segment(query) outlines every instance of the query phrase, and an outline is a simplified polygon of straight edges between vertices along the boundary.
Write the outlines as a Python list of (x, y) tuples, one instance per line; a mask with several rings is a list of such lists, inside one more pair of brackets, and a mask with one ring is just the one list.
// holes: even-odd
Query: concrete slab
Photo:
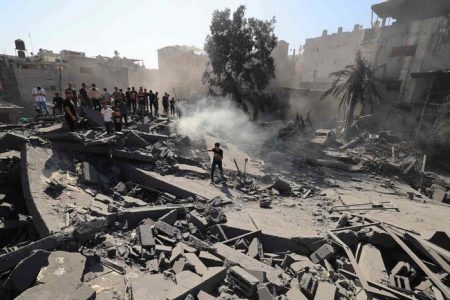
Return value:
[(35, 227), (41, 237), (48, 236), (49, 234), (61, 231), (66, 226), (64, 209), (68, 206), (79, 206), (85, 208), (89, 206), (92, 197), (82, 190), (75, 187), (63, 190), (56, 200), (50, 197), (45, 191), (48, 185), (46, 181), (52, 178), (53, 173), (60, 173), (60, 171), (66, 171), (60, 168), (60, 160), (59, 156), (61, 154), (50, 149), (35, 147), (27, 144), (23, 146), (21, 153), (21, 163), (22, 187), (28, 211), (33, 217)]
[(40, 271), (37, 277), (36, 281), (41, 284), (49, 283), (57, 280), (63, 276), (70, 276), (80, 281), (81, 281), (85, 267), (86, 257), (77, 252), (54, 251), (49, 254), (48, 260), (48, 266), (44, 266)]
[(173, 281), (164, 279), (164, 274), (156, 274), (154, 275), (141, 275), (136, 278), (133, 278), (130, 280), (132, 293), (132, 299), (135, 300), (160, 299), (166, 299), (168, 291), (176, 284)]
[[(237, 172), (234, 160), (235, 159), (242, 173), (244, 171), (245, 159), (248, 159), (246, 170), (246, 173), (252, 176), (261, 177), (265, 175), (262, 171), (262, 169), (259, 164), (243, 151), (239, 150), (237, 146), (230, 143), (219, 141), (221, 144), (221, 148), (223, 149), (224, 153), (223, 164), (223, 168), (230, 171)], [(212, 149), (217, 141), (218, 142), (217, 138), (212, 136), (206, 135), (204, 137), (208, 149)], [(210, 154), (210, 158), (212, 159), (212, 154)]]
[(358, 264), (360, 267), (362, 272), (367, 280), (379, 283), (385, 283), (389, 282), (389, 279), (380, 250), (370, 244), (362, 245), (361, 253), (359, 257)]
[(319, 282), (319, 284), (315, 295), (314, 300), (335, 300), (337, 296), (337, 290), (336, 286), (328, 282)]
[(178, 285), (174, 287), (168, 292), (167, 296), (167, 300), (184, 300), (188, 294), (196, 295), (198, 292), (203, 291), (209, 293), (216, 289), (218, 285), (222, 283), (225, 278), (226, 274), (226, 268), (222, 267), (215, 267), (209, 269), (201, 278), (201, 282), (190, 281), (187, 286)]
[(120, 162), (119, 165), (122, 175), (135, 182), (149, 187), (168, 192), (180, 198), (185, 198), (196, 195), (211, 199), (218, 196), (228, 196), (232, 198), (237, 196), (240, 194), (232, 190), (223, 191), (215, 187), (210, 185), (208, 181), (204, 180), (194, 180), (183, 177), (179, 177), (172, 175), (167, 175), (163, 176), (157, 173), (144, 170), (130, 164)]

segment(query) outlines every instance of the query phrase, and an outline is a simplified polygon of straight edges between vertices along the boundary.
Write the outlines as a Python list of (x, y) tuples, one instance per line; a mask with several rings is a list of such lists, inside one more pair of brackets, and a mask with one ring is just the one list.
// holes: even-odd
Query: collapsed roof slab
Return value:
[(28, 211), (33, 216), (34, 224), (40, 236), (44, 237), (56, 232), (61, 231), (66, 225), (65, 214), (62, 208), (68, 205), (76, 205), (82, 207), (88, 207), (92, 197), (88, 194), (81, 190), (71, 189), (70, 193), (64, 192), (59, 195), (57, 199), (54, 199), (45, 192), (48, 187), (47, 181), (51, 179), (54, 173), (59, 173), (57, 154), (51, 149), (36, 147), (26, 144), (22, 147), (21, 156), (21, 165), (22, 187)]
[(124, 177), (134, 182), (160, 191), (167, 192), (179, 198), (186, 198), (197, 195), (209, 199), (219, 196), (225, 196), (227, 195), (231, 197), (237, 196), (235, 191), (229, 190), (225, 192), (209, 184), (208, 181), (202, 180), (193, 180), (188, 178), (171, 175), (166, 175), (164, 176), (157, 173), (141, 169), (132, 164), (124, 162), (118, 162), (121, 173)]

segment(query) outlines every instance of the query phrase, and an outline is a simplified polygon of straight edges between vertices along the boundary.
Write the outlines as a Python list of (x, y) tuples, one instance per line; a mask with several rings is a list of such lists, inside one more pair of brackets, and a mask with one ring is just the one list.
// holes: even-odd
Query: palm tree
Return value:
[(345, 115), (344, 126), (344, 139), (348, 139), (351, 131), (349, 130), (353, 123), (354, 112), (358, 103), (362, 106), (363, 113), (367, 107), (370, 107), (370, 111), (373, 112), (373, 105), (381, 99), (381, 97), (377, 89), (378, 80), (375, 78), (374, 73), (375, 69), (372, 69), (370, 64), (365, 61), (361, 56), (360, 50), (356, 54), (354, 64), (346, 66), (343, 70), (337, 71), (330, 74), (330, 77), (334, 77), (331, 88), (324, 92), (321, 98), (322, 99), (330, 95), (341, 97), (339, 107), (339, 111), (343, 105), (347, 108)]

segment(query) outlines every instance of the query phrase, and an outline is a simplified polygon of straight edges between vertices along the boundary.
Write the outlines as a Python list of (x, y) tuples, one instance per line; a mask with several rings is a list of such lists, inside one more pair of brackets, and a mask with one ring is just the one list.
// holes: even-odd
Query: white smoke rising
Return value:
[(193, 139), (200, 137), (205, 133), (214, 136), (218, 138), (218, 142), (223, 141), (227, 141), (237, 145), (248, 145), (257, 146), (264, 142), (271, 134), (254, 123), (250, 120), (249, 116), (240, 109), (228, 98), (216, 98), (208, 97), (192, 103), (181, 103), (182, 118), (178, 122), (178, 130), (180, 134), (186, 135)]

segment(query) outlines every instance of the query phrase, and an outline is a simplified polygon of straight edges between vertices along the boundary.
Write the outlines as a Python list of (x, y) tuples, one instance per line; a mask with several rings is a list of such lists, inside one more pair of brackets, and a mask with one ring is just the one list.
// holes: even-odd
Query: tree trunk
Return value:
[(354, 97), (351, 101), (346, 113), (345, 123), (344, 132), (344, 139), (347, 140), (349, 139), (350, 135), (351, 126), (353, 125), (354, 110), (355, 110), (357, 102), (357, 99), (355, 98)]

